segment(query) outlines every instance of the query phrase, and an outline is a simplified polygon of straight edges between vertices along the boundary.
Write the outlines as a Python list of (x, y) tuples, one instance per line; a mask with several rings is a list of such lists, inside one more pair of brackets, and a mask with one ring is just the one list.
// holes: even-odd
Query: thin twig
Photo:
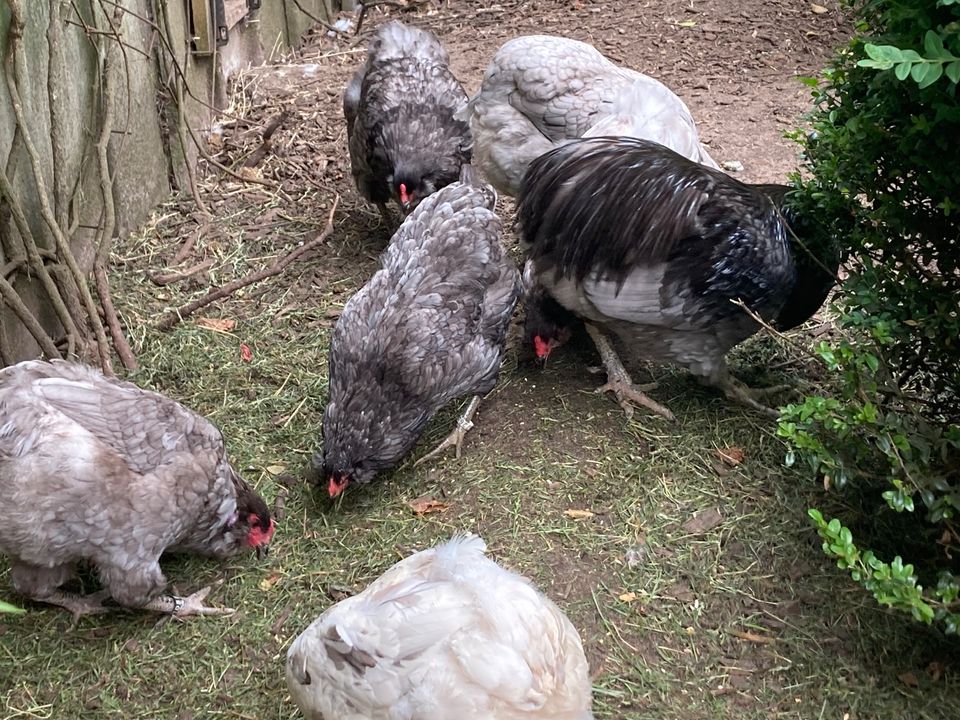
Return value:
[(163, 286), (184, 280), (212, 267), (215, 262), (215, 258), (211, 258), (182, 271), (163, 274), (158, 273), (150, 275), (151, 281), (159, 286)]
[(333, 230), (333, 218), (340, 199), (337, 194), (328, 217), (327, 223), (323, 231), (317, 236), (276, 261), (272, 265), (213, 290), (203, 297), (189, 303), (174, 311), (161, 321), (158, 326), (162, 330), (169, 330), (185, 318), (206, 306), (233, 293), (237, 290), (281, 273), (288, 265), (316, 247), (326, 240)]

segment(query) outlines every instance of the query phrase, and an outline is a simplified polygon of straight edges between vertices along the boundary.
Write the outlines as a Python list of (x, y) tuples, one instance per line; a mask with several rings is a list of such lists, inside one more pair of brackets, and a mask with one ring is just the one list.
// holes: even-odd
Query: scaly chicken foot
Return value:
[(634, 406), (630, 401), (646, 408), (673, 422), (676, 418), (669, 409), (645, 395), (644, 391), (657, 387), (657, 383), (642, 385), (635, 385), (631, 377), (623, 365), (612, 344), (602, 331), (587, 322), (586, 327), (600, 355), (607, 373), (607, 383), (596, 389), (597, 393), (613, 392), (629, 420), (634, 413)]
[(212, 607), (208, 606), (203, 602), (212, 590), (214, 586), (208, 586), (186, 597), (171, 595), (165, 595), (157, 597), (141, 606), (144, 609), (171, 615), (176, 618), (182, 618), (190, 616), (216, 616), (233, 614), (236, 609)]
[(414, 467), (431, 458), (436, 456), (444, 450), (451, 446), (455, 446), (455, 458), (460, 459), (462, 452), (462, 444), (467, 432), (474, 426), (472, 419), (480, 405), (482, 397), (478, 395), (472, 398), (466, 410), (458, 420), (456, 428), (433, 450), (419, 459), (414, 463)]
[(82, 616), (100, 614), (110, 612), (116, 608), (103, 605), (103, 600), (109, 597), (109, 591), (103, 590), (87, 595), (83, 595), (56, 590), (31, 598), (36, 601), (61, 607), (71, 612), (75, 622)]
[(740, 381), (728, 375), (722, 379), (718, 385), (728, 399), (751, 408), (774, 418), (779, 418), (779, 412), (761, 403), (758, 399), (789, 389), (789, 386), (778, 386), (754, 389), (747, 386)]

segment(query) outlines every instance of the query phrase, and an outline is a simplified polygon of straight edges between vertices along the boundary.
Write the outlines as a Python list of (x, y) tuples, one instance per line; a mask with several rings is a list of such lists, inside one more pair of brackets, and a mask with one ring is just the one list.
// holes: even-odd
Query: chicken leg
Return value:
[(384, 224), (389, 231), (397, 226), (395, 219), (385, 203), (377, 203), (377, 207), (383, 220)]
[(467, 433), (473, 426), (472, 419), (476, 412), (481, 402), (481, 396), (477, 395), (472, 398), (466, 410), (458, 420), (456, 428), (433, 450), (419, 459), (414, 464), (415, 467), (430, 458), (434, 457), (447, 448), (451, 446), (455, 446), (455, 455), (458, 460), (461, 456), (462, 443)]
[(103, 606), (103, 600), (109, 597), (109, 591), (103, 590), (92, 594), (84, 595), (57, 590), (53, 590), (44, 594), (31, 597), (31, 600), (61, 607), (71, 612), (75, 621), (83, 616), (107, 613), (117, 608)]
[(204, 601), (214, 587), (208, 586), (188, 596), (184, 597), (172, 595), (165, 595), (159, 596), (142, 605), (142, 609), (169, 614), (177, 618), (192, 616), (213, 616), (234, 614), (235, 610), (231, 608), (218, 608), (205, 605)]
[(787, 385), (780, 385), (767, 388), (752, 388), (726, 373), (717, 385), (724, 393), (728, 399), (751, 408), (774, 418), (779, 418), (779, 412), (761, 403), (758, 399), (790, 389)]
[(675, 420), (673, 413), (667, 408), (645, 395), (643, 391), (655, 388), (657, 383), (640, 386), (633, 384), (632, 379), (619, 358), (612, 344), (602, 331), (587, 322), (585, 326), (600, 355), (607, 372), (607, 382), (595, 391), (598, 393), (613, 392), (624, 411), (628, 419), (632, 417), (634, 408), (630, 400), (654, 412), (671, 421)]

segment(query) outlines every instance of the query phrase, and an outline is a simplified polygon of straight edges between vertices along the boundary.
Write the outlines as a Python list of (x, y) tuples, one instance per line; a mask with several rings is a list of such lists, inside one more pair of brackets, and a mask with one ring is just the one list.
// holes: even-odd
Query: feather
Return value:
[(347, 303), (333, 331), (329, 358), (330, 398), (323, 417), (324, 454), (318, 465), (325, 476), (346, 476), (358, 483), (369, 482), (376, 474), (397, 464), (413, 447), (428, 420), (442, 407), (457, 397), (488, 393), (496, 381), (505, 344), (507, 327), (520, 293), (519, 273), (501, 243), (502, 225), (493, 210), (497, 195), (488, 185), (477, 184), (469, 169), (464, 170), (464, 182), (453, 183), (423, 201), (397, 230), (381, 258), (381, 268)]
[(511, 39), (499, 49), (486, 70), (480, 91), (471, 99), (461, 116), (468, 118), (474, 139), (474, 161), (491, 183), (502, 192), (516, 197), (526, 168), (540, 155), (567, 141), (590, 135), (632, 135), (660, 142), (696, 161), (717, 167), (702, 146), (688, 107), (662, 83), (638, 72), (617, 66), (588, 44), (566, 38), (540, 35)]
[(813, 231), (812, 223), (802, 224), (785, 205), (786, 186), (749, 186), (719, 171), (690, 160), (655, 142), (624, 137), (599, 137), (571, 141), (534, 160), (525, 176), (517, 209), (517, 223), (532, 266), (532, 283), (542, 286), (555, 301), (578, 316), (611, 330), (648, 360), (675, 362), (715, 382), (723, 375), (725, 353), (760, 327), (734, 303), (740, 302), (771, 323), (795, 323), (810, 316), (822, 304), (832, 284), (839, 258), (801, 256), (796, 230)]
[(467, 95), (449, 69), (449, 57), (433, 33), (390, 22), (379, 27), (370, 42), (365, 62), (352, 78), (344, 93), (343, 107), (347, 126), (352, 172), (359, 192), (370, 201), (383, 204), (395, 198), (406, 213), (428, 195), (458, 179), (461, 165), (470, 161), (470, 140), (467, 122), (455, 119), (455, 113), (467, 103)]
[(346, 599), (326, 611), (294, 640), (287, 654), (287, 678), (291, 694), (306, 716), (362, 718), (369, 720), (430, 717), (436, 720), (458, 720), (462, 718), (584, 720), (591, 718), (588, 668), (577, 632), (559, 609), (521, 577), (503, 569), (485, 557), (483, 541), (473, 536), (460, 536), (439, 547), (414, 554), (393, 566), (359, 595)]
[(253, 525), (272, 535), (270, 513), (262, 499), (240, 478), (227, 461), (222, 435), (210, 422), (170, 399), (104, 375), (91, 368), (63, 361), (46, 362), (28, 361), (0, 370), (0, 490), (10, 511), (7, 520), (0, 524), (0, 551), (10, 556), (15, 588), (41, 601), (72, 576), (74, 564), (85, 560), (95, 564), (111, 597), (123, 604), (139, 607), (164, 589), (165, 581), (157, 563), (162, 553), (171, 548), (224, 557), (245, 549)]

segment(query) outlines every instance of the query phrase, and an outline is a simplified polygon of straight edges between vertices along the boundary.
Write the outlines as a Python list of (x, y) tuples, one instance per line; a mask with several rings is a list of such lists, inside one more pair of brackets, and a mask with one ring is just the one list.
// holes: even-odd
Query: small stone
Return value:
[(722, 167), (726, 170), (733, 172), (741, 172), (745, 169), (741, 161), (735, 160), (722, 162)]

